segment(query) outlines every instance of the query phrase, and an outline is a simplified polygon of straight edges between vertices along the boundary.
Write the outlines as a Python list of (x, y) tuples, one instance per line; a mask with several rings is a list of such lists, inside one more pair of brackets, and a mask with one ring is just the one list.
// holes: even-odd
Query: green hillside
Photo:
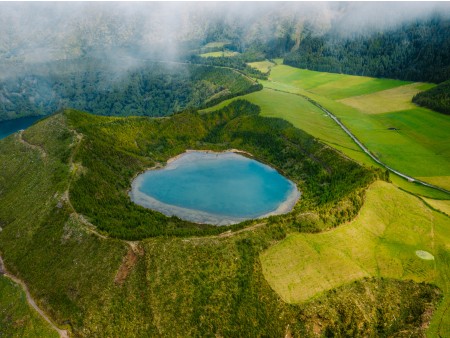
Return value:
[(69, 107), (101, 115), (124, 116), (166, 116), (186, 109), (203, 107), (240, 94), (261, 89), (252, 80), (231, 69), (205, 65), (191, 65), (174, 62), (153, 62), (130, 58), (108, 63), (96, 58), (81, 58), (26, 66), (18, 64), (10, 66), (0, 65), (1, 72), (7, 74), (13, 73), (13, 76), (2, 76), (0, 80), (0, 121), (31, 115), (48, 115), (60, 109)]
[[(321, 298), (322, 309), (320, 321), (315, 315), (316, 301), (289, 306), (271, 288), (263, 276), (259, 254), (292, 232), (314, 231), (337, 224), (353, 217), (361, 205), (364, 189), (380, 173), (359, 166), (313, 140), (306, 134), (279, 120), (260, 117), (255, 106), (239, 101), (213, 114), (183, 113), (164, 119), (99, 117), (71, 110), (49, 117), (22, 133), (17, 133), (0, 141), (0, 158), (2, 165), (0, 204), (0, 252), (9, 271), (24, 280), (36, 301), (55, 321), (59, 327), (67, 329), (77, 336), (207, 336), (211, 335), (276, 336), (287, 334), (313, 336), (318, 324), (326, 332), (349, 332), (365, 336), (399, 332), (420, 333), (425, 329), (430, 315), (440, 299), (440, 291), (433, 286), (390, 280), (366, 279), (325, 294)], [(180, 235), (191, 233), (209, 236), (180, 238), (165, 236), (129, 242), (104, 236), (94, 214), (83, 214), (80, 210), (84, 198), (92, 203), (101, 200), (106, 207), (97, 209), (99, 213), (113, 209), (105, 201), (113, 203), (128, 186), (130, 178), (144, 167), (166, 159), (192, 145), (199, 149), (206, 148), (218, 150), (237, 146), (276, 166), (301, 186), (302, 198), (293, 214), (248, 223), (230, 230), (242, 230), (214, 235), (227, 229), (209, 232), (207, 228), (200, 229), (173, 218), (159, 218), (171, 229), (181, 229)], [(121, 221), (111, 218), (111, 234), (129, 224), (126, 218)], [(348, 294), (360, 295), (364, 307), (346, 300)], [(115, 179), (113, 191), (108, 179), (100, 175), (106, 171)], [(126, 217), (132, 217), (134, 209), (123, 209)], [(155, 229), (149, 221), (140, 227)], [(138, 210), (141, 214), (156, 215), (150, 211)], [(394, 308), (386, 305), (392, 301), (399, 305)]]

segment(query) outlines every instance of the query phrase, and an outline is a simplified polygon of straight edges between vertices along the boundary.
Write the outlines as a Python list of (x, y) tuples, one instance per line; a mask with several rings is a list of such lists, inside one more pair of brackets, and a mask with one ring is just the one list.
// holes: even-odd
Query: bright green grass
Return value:
[(387, 79), (379, 79), (367, 77), (330, 73), (319, 72), (306, 70), (283, 65), (279, 65), (272, 68), (270, 79), (277, 83), (287, 84), (292, 86), (310, 91), (316, 94), (322, 95), (332, 99), (341, 99), (353, 96), (366, 94), (397, 87), (411, 82)]
[(234, 56), (240, 53), (231, 51), (224, 50), (226, 51), (222, 51), (212, 52), (200, 54), (201, 57), (229, 57)]
[(434, 87), (435, 85), (427, 83), (411, 83), (413, 84), (405, 85), (369, 94), (352, 97), (340, 100), (340, 102), (357, 109), (363, 113), (372, 114), (377, 114), (412, 109), (418, 107), (410, 100), (414, 95), (422, 91)]
[(19, 285), (16, 284), (9, 279), (3, 276), (0, 276), (0, 337), (58, 337), (58, 335), (45, 320), (41, 318), (37, 312), (28, 305), (25, 294)]
[[(450, 117), (426, 109), (407, 105), (411, 109), (380, 114), (368, 114), (364, 111), (353, 108), (333, 99), (339, 98), (351, 93), (355, 95), (369, 94), (369, 89), (376, 94), (367, 95), (374, 104), (384, 106), (387, 99), (380, 90), (385, 89), (384, 93), (389, 92), (388, 88), (392, 85), (400, 85), (405, 82), (308, 71), (286, 66), (277, 66), (272, 69), (271, 76), (272, 81), (261, 81), (265, 87), (309, 96), (331, 111), (377, 156), (388, 165), (409, 175), (422, 178), (432, 184), (433, 178), (427, 180), (427, 177), (445, 177), (450, 175), (450, 135), (447, 131), (450, 127)], [(335, 90), (324, 91), (324, 87), (331, 88), (326, 83), (327, 79), (340, 86), (340, 91), (336, 94)], [(360, 156), (345, 150), (338, 145), (334, 146), (356, 160), (366, 163)], [(395, 90), (390, 90), (394, 97), (400, 93), (408, 91), (398, 86)], [(419, 84), (415, 89), (425, 89), (430, 84)], [(431, 195), (426, 192), (426, 196), (447, 198), (438, 193)], [(315, 134), (313, 130), (309, 132), (327, 142), (327, 139)], [(391, 126), (401, 130), (396, 131), (388, 130)], [(405, 107), (399, 103), (396, 108)], [(406, 98), (402, 97), (403, 103)]]
[[(450, 288), (450, 218), (429, 209), (423, 202), (385, 182), (377, 182), (368, 190), (365, 204), (356, 220), (350, 223), (330, 231), (318, 234), (293, 234), (261, 254), (263, 271), (269, 283), (285, 301), (292, 303), (300, 303), (325, 291), (367, 276), (385, 277), (437, 284), (446, 294), (443, 304), (439, 308), (431, 323), (430, 332), (435, 334), (440, 321), (442, 320), (440, 333), (447, 337), (450, 332), (450, 316), (446, 316), (444, 311), (450, 304), (450, 296), (448, 292)], [(435, 261), (422, 260), (415, 255), (416, 250), (425, 250), (434, 255)]]

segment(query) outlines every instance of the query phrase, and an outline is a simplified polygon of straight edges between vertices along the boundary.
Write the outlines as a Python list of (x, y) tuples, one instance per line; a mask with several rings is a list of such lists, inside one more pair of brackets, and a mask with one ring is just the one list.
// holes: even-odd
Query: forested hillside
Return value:
[[(313, 337), (318, 328), (324, 335), (381, 336), (410, 335), (421, 336), (443, 293), (436, 286), (388, 279), (363, 279), (322, 294), (314, 300), (301, 304), (288, 304), (273, 291), (263, 275), (259, 254), (291, 232), (311, 232), (352, 218), (360, 208), (365, 188), (381, 172), (361, 167), (281, 119), (259, 117), (256, 106), (240, 100), (217, 112), (203, 115), (187, 112), (163, 119), (101, 117), (70, 110), (48, 117), (22, 133), (6, 138), (0, 142), (0, 161), (4, 170), (0, 180), (0, 234), (1, 254), (9, 271), (26, 282), (32, 295), (59, 327), (66, 329), (75, 337), (139, 337), (214, 336), (277, 337), (287, 335)], [(299, 184), (303, 195), (294, 213), (239, 225), (249, 231), (225, 233), (222, 237), (213, 235), (231, 229), (226, 227), (205, 227), (162, 216), (125, 201), (127, 187), (134, 174), (157, 161), (163, 161), (189, 146), (217, 150), (237, 146), (276, 166)], [(102, 230), (121, 237), (120, 231), (138, 233), (143, 229), (161, 237), (134, 242), (127, 242), (98, 235)], [(179, 235), (200, 234), (211, 236), (180, 238), (165, 235), (170, 233)], [(3, 322), (10, 328), (12, 317), (0, 316)], [(98, 223), (102, 214), (109, 223)], [(91, 202), (97, 210), (89, 210)]]
[(312, 32), (307, 34), (303, 37), (298, 49), (286, 55), (283, 63), (293, 66), (312, 70), (406, 80), (417, 81), (424, 81), (438, 83), (450, 79), (450, 20), (436, 18), (432, 20), (410, 23), (393, 30), (369, 34), (361, 34), (355, 33), (351, 36), (344, 37), (331, 30), (326, 34), (320, 36)]
[(413, 102), (417, 104), (431, 109), (441, 113), (450, 115), (450, 80), (449, 80), (442, 83), (435, 87), (423, 92), (416, 94), (413, 98)]
[(61, 61), (31, 66), (19, 66), (15, 69), (4, 67), (2, 75), (15, 72), (20, 75), (4, 76), (0, 84), (0, 121), (30, 115), (45, 115), (66, 107), (80, 109), (100, 115), (124, 116), (129, 115), (166, 116), (190, 107), (198, 108), (209, 104), (213, 104), (241, 93), (251, 92), (260, 88), (249, 79), (235, 71), (218, 67), (157, 62), (143, 62), (130, 59), (116, 60), (116, 65), (106, 64), (100, 60), (92, 58), (83, 58), (75, 60)]

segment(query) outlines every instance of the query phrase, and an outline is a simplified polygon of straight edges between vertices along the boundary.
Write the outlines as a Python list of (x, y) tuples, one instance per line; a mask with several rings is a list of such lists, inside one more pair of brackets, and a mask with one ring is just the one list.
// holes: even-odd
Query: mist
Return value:
[(29, 3), (20, 2), (16, 3), (1, 3), (0, 20), (0, 61), (36, 63), (77, 58), (92, 54), (104, 58), (113, 56), (122, 58), (133, 57), (174, 60), (178, 59), (184, 50), (179, 47), (188, 42), (200, 43), (205, 42), (214, 34), (220, 38), (226, 39), (239, 38), (246, 44), (256, 40), (263, 41), (282, 35), (289, 29), (295, 34), (300, 34), (306, 24), (314, 34), (322, 34), (331, 30), (345, 35), (364, 34), (393, 28), (415, 20), (424, 20), (434, 15), (450, 17), (450, 3), (446, 2), (248, 2), (147, 2), (143, 3), (117, 2), (103, 2), (97, 3), (83, 2)]

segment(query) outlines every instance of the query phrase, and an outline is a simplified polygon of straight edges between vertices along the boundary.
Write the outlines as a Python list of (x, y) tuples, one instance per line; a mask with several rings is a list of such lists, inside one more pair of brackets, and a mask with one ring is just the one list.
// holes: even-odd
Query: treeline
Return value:
[(118, 60), (119, 66), (114, 66), (103, 63), (96, 59), (84, 59), (51, 63), (19, 71), (21, 75), (9, 77), (0, 82), (0, 121), (30, 115), (45, 115), (66, 107), (78, 109), (101, 115), (126, 116), (130, 115), (165, 116), (190, 108), (198, 108), (210, 101), (218, 102), (241, 93), (246, 93), (253, 86), (253, 82), (242, 75), (229, 69), (209, 66), (168, 63), (136, 62), (127, 66), (128, 61)]
[(438, 17), (431, 20), (412, 23), (388, 31), (349, 37), (344, 37), (332, 31), (322, 36), (316, 36), (310, 33), (303, 38), (298, 49), (285, 56), (284, 63), (296, 67), (320, 71), (406, 80), (415, 81), (424, 81), (438, 83), (450, 79), (450, 20)]
[(435, 87), (423, 92), (417, 94), (413, 97), (412, 101), (417, 104), (431, 109), (438, 112), (445, 114), (450, 115), (450, 80), (442, 83)]
[(96, 117), (73, 111), (66, 112), (70, 125), (86, 136), (74, 161), (83, 165), (82, 175), (71, 185), (70, 195), (72, 203), (78, 212), (88, 217), (98, 228), (111, 236), (132, 240), (165, 235), (176, 236), (213, 235), (227, 230), (241, 228), (243, 224), (226, 227), (221, 227), (191, 223), (175, 217), (169, 217), (132, 203), (127, 193), (134, 175), (158, 162), (162, 163), (188, 149), (207, 149), (219, 151), (231, 148), (237, 148), (252, 153), (259, 159), (275, 167), (298, 185), (302, 193), (301, 201), (291, 214), (271, 217), (272, 221), (283, 220), (302, 231), (316, 231), (337, 225), (354, 217), (362, 206), (364, 189), (377, 178), (384, 178), (383, 172), (362, 167), (356, 163), (343, 157), (302, 131), (282, 119), (266, 118), (259, 116), (259, 107), (242, 100), (237, 100), (217, 112), (206, 114), (187, 112), (177, 114), (170, 118), (157, 120), (144, 118), (112, 119)]

